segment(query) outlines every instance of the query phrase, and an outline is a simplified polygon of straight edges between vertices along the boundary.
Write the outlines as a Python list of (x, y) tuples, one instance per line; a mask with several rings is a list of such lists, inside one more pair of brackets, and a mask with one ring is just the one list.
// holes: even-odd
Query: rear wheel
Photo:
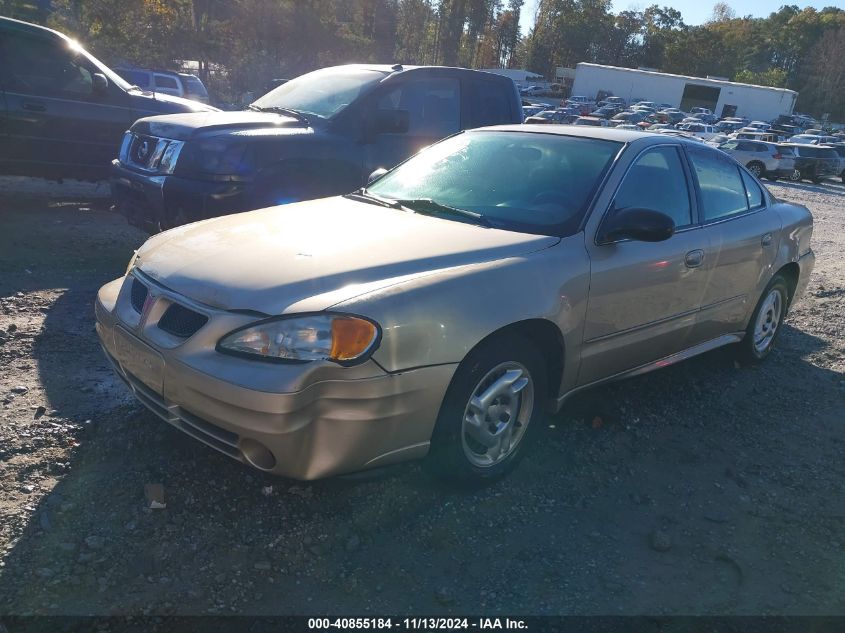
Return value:
[(426, 469), (439, 478), (466, 484), (477, 484), (494, 481), (509, 472), (522, 456), (529, 439), (529, 432), (536, 431), (546, 393), (546, 369), (542, 357), (531, 342), (521, 337), (509, 337), (489, 341), (471, 352), (458, 368), (444, 398), (432, 438), (431, 452), (426, 462)]
[(749, 323), (743, 340), (739, 345), (740, 356), (747, 362), (753, 364), (759, 363), (769, 355), (780, 332), (784, 321), (789, 303), (789, 287), (786, 280), (781, 275), (775, 275), (762, 294)]
[(746, 165), (747, 169), (756, 177), (761, 178), (765, 170), (765, 166), (761, 163), (757, 161), (752, 161)]

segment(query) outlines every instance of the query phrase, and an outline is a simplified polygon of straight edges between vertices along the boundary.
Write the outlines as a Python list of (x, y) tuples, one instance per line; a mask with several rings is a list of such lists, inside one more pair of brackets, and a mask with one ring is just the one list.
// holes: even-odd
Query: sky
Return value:
[[(641, 10), (652, 4), (657, 4), (661, 6), (670, 6), (680, 11), (686, 24), (693, 25), (699, 25), (711, 18), (713, 6), (718, 0), (643, 0), (639, 1), (625, 0), (613, 0), (613, 13), (626, 10)], [(829, 6), (845, 8), (845, 0), (733, 0), (727, 0), (727, 4), (733, 8), (738, 17), (743, 17), (749, 14), (754, 17), (765, 17), (776, 11), (784, 4), (795, 4), (802, 8), (809, 6), (819, 9)], [(522, 10), (520, 24), (523, 32), (527, 33), (533, 24), (535, 11), (539, 0), (526, 0)]]

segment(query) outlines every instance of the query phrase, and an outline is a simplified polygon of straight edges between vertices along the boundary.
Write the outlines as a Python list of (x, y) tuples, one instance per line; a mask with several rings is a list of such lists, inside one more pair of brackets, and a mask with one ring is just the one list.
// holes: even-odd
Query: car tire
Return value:
[(803, 176), (800, 170), (799, 169), (795, 169), (790, 175), (789, 177), (790, 181), (796, 182), (800, 182), (801, 181)]
[(460, 364), (446, 392), (432, 436), (431, 449), (425, 463), (426, 470), (437, 479), (466, 486), (476, 486), (494, 482), (512, 470), (521, 458), (540, 425), (539, 420), (544, 414), (547, 374), (545, 363), (539, 351), (529, 340), (519, 336), (507, 336), (489, 340), (473, 350)]
[(755, 177), (759, 179), (764, 175), (765, 171), (765, 166), (761, 163), (757, 161), (751, 161), (746, 166), (750, 173), (752, 173)]
[(766, 287), (761, 296), (751, 317), (743, 339), (739, 344), (739, 354), (741, 359), (748, 364), (758, 364), (768, 357), (782, 329), (783, 324), (790, 302), (789, 285), (784, 277), (780, 275), (775, 275)]

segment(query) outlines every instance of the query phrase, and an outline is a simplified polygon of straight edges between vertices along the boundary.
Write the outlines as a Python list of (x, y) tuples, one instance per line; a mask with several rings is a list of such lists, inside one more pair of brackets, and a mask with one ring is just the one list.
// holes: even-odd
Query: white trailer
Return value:
[(719, 117), (738, 116), (756, 120), (770, 121), (793, 112), (798, 93), (792, 90), (732, 82), (727, 80), (691, 77), (648, 70), (632, 69), (580, 62), (576, 67), (575, 77), (572, 89), (572, 95), (583, 95), (593, 98), (612, 95), (622, 97), (629, 102), (633, 99), (641, 99), (661, 103), (667, 103), (684, 111), (688, 111), (695, 106), (708, 108)]

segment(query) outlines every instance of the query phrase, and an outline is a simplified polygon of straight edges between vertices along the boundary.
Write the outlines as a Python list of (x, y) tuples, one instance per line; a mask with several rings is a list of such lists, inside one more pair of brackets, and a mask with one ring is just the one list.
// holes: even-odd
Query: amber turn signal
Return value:
[(343, 361), (357, 358), (367, 351), (377, 337), (377, 330), (375, 325), (367, 320), (351, 317), (335, 317), (332, 321), (331, 327), (332, 333), (332, 342), (330, 356), (331, 360)]

